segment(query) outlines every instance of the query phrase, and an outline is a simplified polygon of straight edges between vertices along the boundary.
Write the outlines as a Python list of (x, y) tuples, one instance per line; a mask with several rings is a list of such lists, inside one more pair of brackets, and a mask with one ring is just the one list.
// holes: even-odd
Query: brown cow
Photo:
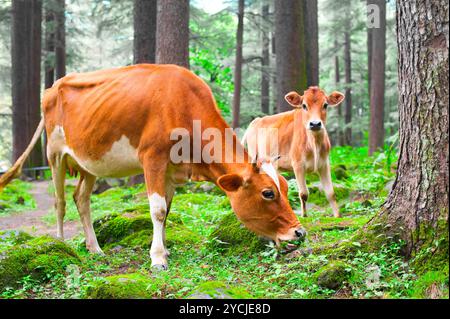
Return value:
[[(58, 237), (63, 238), (63, 220), (65, 213), (64, 187), (66, 171), (80, 172), (80, 179), (74, 197), (84, 229), (88, 251), (101, 253), (91, 221), (90, 210), (90, 196), (97, 177), (121, 177), (144, 173), (153, 225), (153, 239), (150, 252), (153, 267), (166, 269), (168, 252), (165, 243), (165, 221), (169, 211), (176, 184), (185, 182), (192, 175), (205, 177), (225, 191), (237, 216), (249, 229), (278, 243), (283, 240), (292, 240), (304, 237), (305, 233), (289, 204), (287, 197), (287, 181), (277, 174), (271, 163), (258, 165), (250, 163), (246, 152), (233, 133), (231, 141), (233, 153), (240, 148), (245, 160), (241, 162), (215, 162), (207, 164), (203, 161), (195, 163), (174, 163), (171, 159), (171, 149), (176, 142), (170, 138), (172, 130), (180, 128), (186, 129), (192, 142), (193, 120), (201, 120), (202, 130), (213, 127), (222, 133), (230, 128), (221, 116), (209, 87), (198, 76), (186, 69), (172, 65), (153, 65), (143, 64), (127, 67), (81, 74), (71, 74), (59, 80), (45, 92), (43, 99), (44, 117), (33, 140), (41, 134), (44, 123), (48, 138), (47, 156), (51, 167), (56, 193), (57, 230)], [(0, 179), (0, 189), (12, 178), (17, 175), (32, 145), (30, 145), (26, 152), (7, 174)], [(222, 149), (231, 142), (222, 135)]]
[(306, 173), (315, 172), (319, 174), (324, 191), (336, 217), (340, 216), (331, 179), (329, 159), (330, 143), (325, 126), (328, 106), (338, 106), (344, 99), (344, 95), (339, 92), (334, 92), (328, 96), (317, 87), (311, 87), (301, 96), (295, 92), (288, 93), (285, 97), (286, 101), (295, 108), (295, 110), (255, 119), (249, 126), (243, 138), (243, 143), (247, 142), (249, 155), (253, 157), (257, 156), (262, 157), (273, 156), (270, 148), (275, 149), (280, 158), (277, 165), (280, 170), (294, 171), (296, 177), (301, 205), (301, 216), (306, 217), (306, 202), (309, 194), (306, 184), (305, 177)]

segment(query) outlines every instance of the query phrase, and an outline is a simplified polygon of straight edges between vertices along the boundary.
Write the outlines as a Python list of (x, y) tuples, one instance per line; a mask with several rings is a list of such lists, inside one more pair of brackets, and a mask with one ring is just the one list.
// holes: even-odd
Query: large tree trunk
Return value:
[[(428, 1), (414, 0), (407, 1), (397, 0), (397, 14), (399, 57), (399, 157), (397, 175), (393, 188), (379, 215), (371, 221), (372, 228), (381, 223), (384, 227), (382, 231), (390, 235), (397, 234), (406, 242), (405, 255), (410, 256), (424, 247), (431, 247), (427, 259), (437, 255), (440, 248), (448, 267), (448, 250), (449, 150), (449, 74), (448, 59), (449, 41), (448, 34), (449, 20), (448, 16), (449, 4), (447, 0), (432, 0)], [(429, 261), (423, 258), (423, 262)]]
[(372, 3), (378, 6), (380, 15), (380, 27), (372, 30), (372, 48), (371, 61), (370, 102), (370, 120), (369, 143), (369, 155), (372, 155), (376, 151), (383, 148), (384, 140), (384, 108), (385, 86), (385, 75), (386, 53), (386, 0), (371, 0)]
[[(335, 79), (335, 83), (337, 89), (340, 85), (340, 71), (339, 50), (339, 45), (338, 40), (335, 40), (334, 43), (335, 55), (334, 59)], [(339, 106), (338, 106), (337, 110), (338, 116), (338, 129), (337, 127), (338, 143), (340, 146), (345, 145), (345, 138), (344, 134), (342, 116), (343, 118), (342, 106), (343, 105)]]
[[(33, 1), (15, 0), (12, 3), (12, 32), (11, 45), (12, 67), (12, 91), (13, 113), (13, 161), (15, 161), (23, 152), (28, 145), (40, 121), (40, 82), (41, 60), (41, 33), (42, 11), (42, 2), (38, 0)], [(39, 141), (24, 166), (41, 166), (43, 161), (42, 147)]]
[(44, 78), (45, 88), (49, 88), (53, 85), (55, 76), (55, 58), (54, 54), (55, 46), (55, 22), (54, 5), (52, 1), (46, 1), (45, 4), (45, 49), (44, 47), (45, 55), (44, 67), (45, 71)]
[(157, 0), (134, 0), (134, 63), (155, 63), (156, 37), (157, 4)]
[(242, 70), (243, 48), (244, 10), (244, 0), (239, 0), (238, 9), (238, 23), (236, 39), (236, 55), (235, 60), (234, 83), (233, 108), (233, 128), (238, 128), (240, 125), (240, 102), (242, 82)]
[(307, 75), (307, 86), (319, 86), (319, 46), (318, 35), (319, 31), (318, 20), (318, 5), (317, 0), (305, 0), (304, 3), (304, 15), (305, 45), (307, 65), (306, 69)]
[[(346, 124), (345, 133), (345, 145), (351, 145), (352, 141), (352, 131), (351, 127), (352, 115), (352, 95), (351, 97), (352, 90), (351, 85), (352, 87), (351, 60), (351, 38), (350, 31), (344, 33), (345, 39), (344, 49), (345, 71), (345, 81), (346, 85), (345, 94), (345, 126)], [(348, 30), (351, 28), (346, 28)]]
[(55, 73), (56, 79), (60, 79), (66, 75), (66, 46), (65, 33), (66, 35), (65, 26), (65, 0), (56, 0), (55, 16), (56, 14), (56, 27), (55, 59)]
[(307, 87), (306, 62), (306, 58), (304, 40), (303, 1), (299, 0), (277, 0), (275, 3), (275, 36), (277, 80), (277, 105), (279, 113), (293, 109), (284, 99), (285, 95), (291, 91), (296, 91), (302, 94)]
[[(368, 88), (369, 100), (370, 98), (371, 89), (372, 73), (372, 66), (373, 42), (373, 28), (368, 27), (367, 32), (367, 42), (368, 62)], [(368, 6), (372, 4), (374, 0), (367, 0), (366, 5)]]
[(270, 110), (270, 76), (269, 72), (270, 64), (270, 32), (268, 27), (269, 13), (270, 6), (264, 3), (262, 6), (262, 49), (261, 72), (261, 111), (266, 114), (269, 114)]
[(175, 64), (189, 68), (189, 0), (158, 0), (157, 25), (156, 50), (156, 63), (163, 64)]

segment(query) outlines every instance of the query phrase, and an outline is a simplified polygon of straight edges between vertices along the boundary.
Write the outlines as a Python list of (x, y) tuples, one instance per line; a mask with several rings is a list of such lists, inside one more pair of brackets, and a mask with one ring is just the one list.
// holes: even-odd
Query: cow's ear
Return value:
[(242, 177), (240, 175), (236, 174), (227, 174), (222, 176), (221, 175), (217, 181), (218, 186), (223, 190), (227, 192), (232, 192), (236, 191), (242, 186), (244, 181)]
[(295, 108), (299, 108), (302, 106), (303, 98), (303, 97), (296, 92), (294, 91), (291, 92), (287, 94), (286, 93), (285, 99), (289, 104)]
[(327, 98), (328, 104), (331, 106), (336, 106), (340, 104), (345, 98), (344, 94), (341, 93), (337, 91), (332, 92)]

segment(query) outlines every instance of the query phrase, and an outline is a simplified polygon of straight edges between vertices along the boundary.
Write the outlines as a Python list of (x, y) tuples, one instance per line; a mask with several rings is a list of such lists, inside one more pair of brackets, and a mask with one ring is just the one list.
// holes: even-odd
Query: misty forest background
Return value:
[[(0, 298), (431, 298), (449, 298), (448, 211), (449, 175), (449, 5), (448, 0), (232, 0), (216, 2), (219, 9), (211, 13), (211, 0), (0, 0), (0, 256)], [(290, 249), (263, 240), (244, 228), (234, 214), (227, 196), (211, 182), (188, 183), (176, 190), (167, 221), (167, 242), (170, 250), (169, 271), (160, 273), (153, 271), (148, 253), (152, 236), (152, 227), (145, 187), (140, 179), (98, 179), (91, 199), (93, 227), (105, 256), (88, 254), (75, 202), (68, 198), (65, 228), (66, 243), (55, 239), (54, 189), (45, 160), (45, 137), (34, 149), (25, 167), (45, 167), (39, 179), (30, 181), (29, 171), (7, 185), (3, 173), (27, 146), (41, 118), (40, 101), (44, 90), (67, 73), (90, 71), (145, 62), (186, 66), (204, 79), (212, 89), (222, 114), (231, 126), (245, 128), (255, 117), (291, 110), (283, 98), (291, 90), (301, 93), (310, 85), (318, 85), (328, 93), (337, 90), (346, 94), (346, 100), (338, 107), (329, 109), (327, 127), (333, 145), (330, 155), (331, 175), (342, 218), (334, 217), (316, 175), (308, 174), (308, 217), (298, 219), (308, 232), (306, 240)], [(288, 181), (288, 200), (295, 211), (300, 205), (297, 183), (292, 173), (283, 173)], [(66, 197), (73, 195), (76, 179), (68, 178)]]

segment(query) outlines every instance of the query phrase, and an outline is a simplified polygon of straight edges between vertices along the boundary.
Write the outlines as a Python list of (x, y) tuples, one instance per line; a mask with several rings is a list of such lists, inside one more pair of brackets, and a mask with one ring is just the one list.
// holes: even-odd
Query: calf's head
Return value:
[(221, 176), (216, 183), (227, 193), (233, 209), (237, 216), (244, 224), (249, 229), (258, 234), (274, 240), (278, 245), (280, 241), (295, 240), (301, 239), (305, 237), (306, 233), (300, 224), (290, 205), (287, 197), (288, 185), (286, 180), (280, 175), (276, 171), (273, 165), (267, 161), (256, 163), (251, 167), (239, 174), (229, 174)]
[(339, 105), (345, 98), (343, 94), (336, 91), (327, 96), (324, 91), (323, 91), (317, 87), (311, 87), (305, 91), (303, 96), (294, 91), (289, 93), (285, 96), (285, 100), (293, 107), (299, 109), (303, 112), (302, 117), (303, 124), (306, 129), (316, 133), (322, 132), (325, 128), (328, 106), (333, 107)]

